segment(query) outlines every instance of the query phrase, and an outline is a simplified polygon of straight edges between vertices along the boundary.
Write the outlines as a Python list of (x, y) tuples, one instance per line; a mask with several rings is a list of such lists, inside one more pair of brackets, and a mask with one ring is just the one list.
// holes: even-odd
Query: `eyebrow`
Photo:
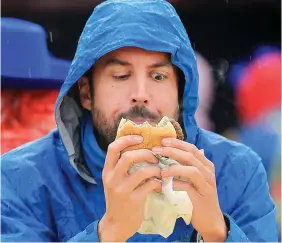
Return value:
[(168, 67), (172, 67), (172, 63), (168, 60), (164, 60), (153, 64), (148, 67), (153, 68)]
[(115, 58), (111, 58), (107, 60), (105, 64), (105, 67), (115, 65), (127, 66), (131, 65), (129, 62)]
[[(107, 60), (105, 64), (105, 67), (109, 66), (118, 65), (124, 66), (128, 66), (132, 65), (128, 62), (127, 61), (116, 58), (111, 58)], [(159, 62), (157, 62), (148, 66), (149, 68), (153, 68), (168, 67), (173, 67), (172, 63), (168, 60), (163, 60)]]

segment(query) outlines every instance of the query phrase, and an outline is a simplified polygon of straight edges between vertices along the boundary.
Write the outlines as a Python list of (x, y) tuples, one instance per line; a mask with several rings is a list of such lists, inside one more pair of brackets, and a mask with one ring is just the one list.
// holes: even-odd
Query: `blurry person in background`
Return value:
[(240, 122), (240, 126), (238, 130), (238, 141), (243, 143), (253, 149), (262, 159), (268, 178), (271, 193), (276, 203), (278, 220), (281, 227), (281, 52), (279, 48), (264, 46), (256, 49), (251, 58), (251, 60), (239, 62), (233, 66), (230, 72), (230, 81), (235, 91), (235, 96), (237, 109)]
[(199, 104), (195, 114), (195, 118), (199, 126), (200, 127), (207, 130), (212, 131), (214, 130), (214, 126), (210, 116), (210, 112), (213, 104), (215, 92), (214, 86), (215, 86), (212, 67), (209, 63), (201, 54), (196, 52), (197, 64), (198, 71), (199, 75)]

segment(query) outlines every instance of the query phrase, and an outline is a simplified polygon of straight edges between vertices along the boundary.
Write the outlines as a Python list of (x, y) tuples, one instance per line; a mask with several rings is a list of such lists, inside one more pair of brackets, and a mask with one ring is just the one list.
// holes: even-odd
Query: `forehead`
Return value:
[(171, 57), (170, 58), (170, 54), (162, 52), (150, 51), (139, 48), (133, 47), (123, 47), (109, 53), (105, 55), (98, 60), (98, 62), (105, 62), (110, 59), (116, 58), (122, 60), (124, 60), (130, 63), (136, 62), (137, 61), (150, 62), (152, 63), (160, 61), (170, 61)]

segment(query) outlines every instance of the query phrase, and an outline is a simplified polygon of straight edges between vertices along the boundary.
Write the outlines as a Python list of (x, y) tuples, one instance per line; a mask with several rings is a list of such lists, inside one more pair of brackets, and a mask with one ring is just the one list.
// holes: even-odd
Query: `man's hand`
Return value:
[(219, 205), (216, 184), (214, 164), (205, 157), (204, 154), (193, 145), (177, 139), (163, 139), (163, 147), (154, 148), (152, 152), (174, 159), (183, 165), (175, 165), (162, 172), (162, 177), (180, 177), (189, 179), (190, 183), (174, 179), (174, 189), (187, 192), (193, 204), (193, 213), (191, 222), (193, 226), (202, 236), (205, 241), (222, 242), (226, 240), (227, 236), (227, 227)]
[[(138, 169), (138, 170), (129, 176), (128, 171), (132, 164), (138, 162), (144, 162), (155, 163), (159, 162), (150, 150), (135, 150), (122, 153), (123, 150), (128, 147), (142, 142), (142, 137), (130, 135), (130, 136), (121, 137), (109, 145), (102, 177), (105, 191), (106, 208), (106, 212), (99, 224), (98, 231), (100, 241), (115, 241), (124, 242), (138, 231), (144, 216), (144, 208), (146, 199), (149, 193), (154, 190), (161, 191), (161, 183), (151, 179), (154, 177), (161, 178), (161, 169), (157, 166), (150, 166)], [(141, 140), (137, 140), (136, 138), (141, 138)]]

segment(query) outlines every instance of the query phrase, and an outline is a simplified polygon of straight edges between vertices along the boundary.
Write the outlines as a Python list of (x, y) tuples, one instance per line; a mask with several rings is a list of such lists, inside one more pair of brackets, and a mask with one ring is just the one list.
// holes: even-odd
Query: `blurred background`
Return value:
[[(281, 1), (275, 0), (171, 0), (179, 14), (186, 28), (193, 47), (197, 54), (198, 67), (200, 78), (199, 91), (200, 103), (196, 118), (200, 126), (208, 130), (214, 131), (234, 140), (242, 142), (254, 149), (262, 158), (269, 180), (271, 193), (277, 205), (279, 222), (281, 222), (281, 86)], [(55, 127), (53, 109), (58, 90), (66, 75), (71, 61), (75, 53), (77, 43), (81, 32), (87, 19), (95, 7), (102, 0), (2, 0), (1, 37), (1, 134), (1, 150), (2, 154), (22, 144), (41, 137)]]

